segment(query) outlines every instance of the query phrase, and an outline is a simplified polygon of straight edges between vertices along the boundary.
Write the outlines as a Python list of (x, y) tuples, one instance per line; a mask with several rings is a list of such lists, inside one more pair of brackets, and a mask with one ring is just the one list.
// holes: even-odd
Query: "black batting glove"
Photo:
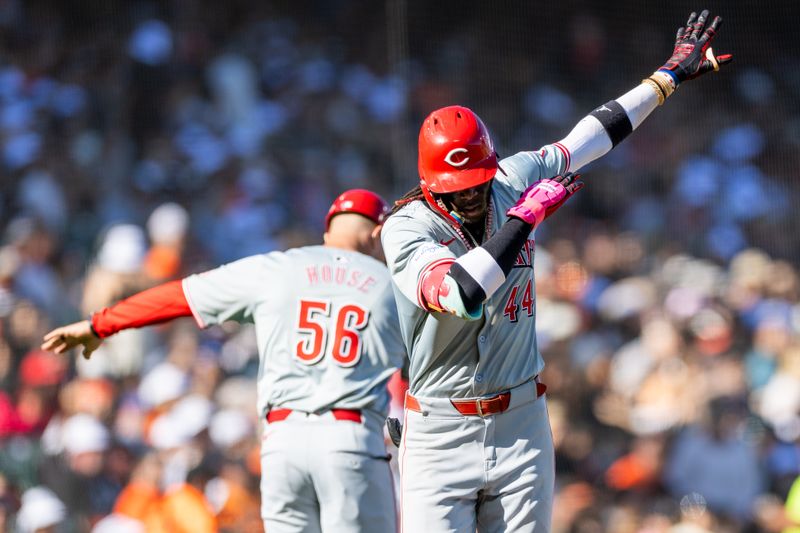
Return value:
[(582, 188), (586, 184), (581, 179), (581, 175), (568, 172), (562, 175), (555, 176), (552, 180), (561, 184), (566, 190), (566, 196), (557, 204), (551, 206), (546, 210), (544, 220), (548, 218), (553, 214), (575, 193)]
[(678, 83), (695, 78), (707, 72), (714, 70), (719, 70), (720, 66), (729, 63), (732, 59), (732, 54), (715, 55), (710, 47), (712, 41), (717, 33), (722, 21), (720, 16), (715, 17), (709, 26), (703, 31), (709, 14), (708, 10), (703, 10), (698, 17), (696, 13), (692, 12), (685, 26), (678, 29), (673, 53), (669, 60), (658, 70), (671, 73)]
[(403, 426), (399, 419), (390, 417), (386, 419), (386, 426), (391, 440), (394, 445), (399, 448), (401, 443), (402, 437)]

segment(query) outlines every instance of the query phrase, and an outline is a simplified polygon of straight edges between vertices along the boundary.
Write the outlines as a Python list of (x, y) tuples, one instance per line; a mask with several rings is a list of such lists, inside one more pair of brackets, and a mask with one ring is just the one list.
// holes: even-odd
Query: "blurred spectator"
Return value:
[(16, 500), (11, 492), (12, 488), (10, 485), (6, 476), (0, 473), (0, 531), (10, 531), (14, 521), (13, 516), (18, 506)]
[(14, 288), (14, 278), (19, 268), (21, 259), (16, 249), (12, 246), (2, 246), (0, 249), (0, 318), (7, 317), (12, 310), (16, 298), (16, 294)]
[[(116, 224), (107, 229), (102, 238), (96, 260), (92, 265), (86, 277), (81, 305), (84, 315), (103, 307), (112, 302), (130, 295), (154, 283), (143, 271), (147, 245), (144, 231), (139, 226), (132, 224)], [(123, 332), (103, 347), (102, 357), (91, 362), (85, 361), (78, 364), (79, 374), (88, 377), (106, 376), (119, 377), (135, 374), (141, 371), (144, 361), (148, 332), (136, 330)]]
[(16, 294), (31, 301), (44, 310), (52, 317), (60, 317), (62, 312), (61, 308), (63, 293), (60, 282), (57, 275), (49, 261), (54, 251), (54, 236), (36, 218), (21, 217), (11, 221), (5, 232), (7, 242), (11, 245), (18, 255), (18, 263), (13, 270), (13, 281)]
[(605, 480), (607, 485), (618, 491), (626, 491), (630, 490), (647, 491), (657, 487), (663, 466), (663, 456), (665, 443), (662, 438), (647, 437), (636, 439), (632, 444), (631, 451), (614, 461), (605, 473)]
[(21, 499), (21, 506), (16, 518), (16, 529), (21, 533), (40, 533), (44, 531), (51, 531), (64, 523), (68, 515), (67, 507), (49, 489), (42, 487), (34, 487), (24, 492)]
[(109, 513), (110, 507), (119, 491), (119, 487), (105, 480), (106, 454), (110, 445), (110, 432), (102, 423), (90, 415), (81, 413), (69, 417), (64, 420), (53, 419), (47, 429), (43, 438), (45, 456), (41, 462), (39, 475), (45, 485), (52, 490), (74, 515), (93, 521)]
[[(597, 102), (598, 91), (611, 97), (663, 57), (664, 21), (684, 18), (683, 6), (626, 1), (605, 12), (586, 1), (544, 10), (510, 3), (477, 3), (453, 20), (453, 4), (394, 2), (367, 7), (352, 3), (189, 2), (175, 6), (111, 1), (91, 4), (0, 0), (0, 418), (0, 530), (57, 526), (79, 531), (149, 531), (210, 530), (249, 531), (257, 497), (259, 419), (255, 411), (255, 339), (252, 328), (221, 328), (189, 333), (179, 325), (117, 334), (88, 362), (38, 353), (42, 333), (157, 282), (248, 255), (313, 242), (333, 191), (367, 185), (389, 197), (414, 182), (415, 132), (409, 126), (433, 108), (459, 101), (475, 108), (489, 123), (507, 125), (493, 134), (502, 154), (530, 148), (558, 136)], [(536, 232), (537, 324), (559, 469), (553, 531), (634, 533), (800, 531), (800, 253), (797, 169), (800, 126), (797, 39), (790, 25), (800, 12), (791, 1), (758, 12), (759, 27), (775, 28), (767, 43), (750, 29), (750, 6), (732, 1), (723, 14), (739, 63), (716, 81), (713, 95), (700, 86), (678, 91), (683, 105), (660, 108), (659, 119), (589, 169), (583, 196)], [(630, 70), (615, 68), (620, 54), (627, 54)], [(736, 409), (723, 408), (721, 398), (736, 398)], [(718, 417), (703, 418), (710, 405)]]
[(145, 525), (140, 521), (118, 514), (110, 514), (102, 519), (92, 528), (91, 533), (146, 533)]
[(224, 532), (249, 531), (257, 531), (264, 527), (260, 514), (260, 502), (251, 485), (248, 473), (239, 463), (227, 462), (221, 469), (219, 476), (212, 479), (206, 484), (205, 493), (208, 500), (214, 508), (216, 513), (220, 530)]
[(166, 490), (162, 490), (163, 476), (162, 464), (155, 454), (151, 454), (144, 457), (133, 471), (130, 482), (119, 496), (113, 512), (137, 520), (144, 524), (146, 531), (154, 533), (187, 533), (196, 532), (200, 533), (217, 531), (216, 521), (207, 502), (202, 494), (190, 485), (185, 483), (171, 484)]
[(4, 391), (0, 391), (0, 438), (9, 435), (38, 433), (42, 431), (56, 408), (58, 387), (66, 377), (66, 361), (50, 353), (34, 350), (24, 356), (19, 366), (18, 384), (15, 396), (10, 396)]
[(156, 282), (178, 277), (182, 270), (182, 256), (189, 227), (189, 220), (187, 211), (176, 203), (165, 203), (156, 208), (151, 214), (147, 222), (147, 229), (151, 244), (145, 257), (143, 270), (146, 276)]
[(146, 242), (144, 233), (138, 226), (131, 224), (119, 224), (110, 227), (103, 235), (96, 262), (87, 276), (82, 306), (85, 311), (97, 309), (141, 289), (147, 283), (141, 271), (146, 253)]
[(742, 437), (743, 408), (732, 399), (718, 398), (711, 402), (705, 425), (687, 428), (677, 439), (664, 470), (666, 484), (675, 497), (679, 498), (698, 493), (711, 509), (724, 515), (747, 517), (751, 515), (756, 499), (764, 489), (763, 475), (760, 470), (757, 450)]

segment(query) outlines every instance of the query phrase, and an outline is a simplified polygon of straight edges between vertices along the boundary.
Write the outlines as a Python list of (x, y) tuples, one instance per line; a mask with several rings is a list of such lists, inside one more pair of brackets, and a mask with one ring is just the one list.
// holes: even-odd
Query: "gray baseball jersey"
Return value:
[[(535, 289), (533, 268), (534, 244), (533, 234), (523, 248), (505, 282), (485, 303), (482, 317), (475, 321), (467, 321), (447, 314), (427, 312), (422, 306), (420, 281), (425, 273), (444, 261), (450, 261), (466, 253), (472, 246), (421, 200), (409, 204), (386, 221), (382, 234), (383, 247), (394, 283), (402, 336), (410, 357), (410, 390), (412, 394), (427, 397), (477, 397), (505, 390), (527, 381), (542, 370), (544, 363), (537, 349), (535, 330)], [(549, 145), (536, 152), (521, 152), (500, 161), (491, 189), (487, 238), (506, 222), (505, 212), (517, 202), (521, 193), (537, 179), (553, 177), (569, 168), (567, 153), (555, 145)]]
[(197, 321), (203, 327), (229, 320), (254, 323), (260, 360), (258, 383), (258, 407), (262, 415), (272, 408), (283, 408), (313, 413), (323, 412), (331, 408), (371, 410), (385, 417), (389, 399), (385, 384), (393, 372), (401, 366), (405, 351), (397, 329), (397, 315), (388, 272), (384, 264), (364, 254), (321, 246), (311, 246), (249, 257), (185, 279), (183, 283), (184, 291)]

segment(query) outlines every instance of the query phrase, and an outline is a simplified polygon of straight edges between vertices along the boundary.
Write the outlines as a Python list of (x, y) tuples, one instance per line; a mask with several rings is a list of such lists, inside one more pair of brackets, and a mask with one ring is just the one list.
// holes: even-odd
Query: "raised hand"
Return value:
[(720, 66), (729, 63), (732, 59), (732, 54), (715, 55), (711, 47), (711, 43), (715, 37), (723, 20), (718, 15), (704, 31), (709, 14), (708, 10), (703, 10), (698, 17), (695, 11), (691, 13), (685, 26), (678, 29), (673, 53), (669, 60), (658, 70), (670, 72), (678, 83), (695, 78), (707, 72), (714, 70), (719, 70)]

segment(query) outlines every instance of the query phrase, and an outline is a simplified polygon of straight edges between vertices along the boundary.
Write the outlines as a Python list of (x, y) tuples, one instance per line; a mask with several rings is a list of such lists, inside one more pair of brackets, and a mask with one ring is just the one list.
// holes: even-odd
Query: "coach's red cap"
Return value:
[(368, 190), (362, 189), (353, 189), (344, 192), (338, 196), (331, 206), (327, 214), (325, 221), (326, 230), (328, 229), (331, 220), (335, 215), (343, 213), (356, 213), (366, 217), (379, 225), (384, 222), (389, 213), (389, 208), (387, 203), (377, 194)]

